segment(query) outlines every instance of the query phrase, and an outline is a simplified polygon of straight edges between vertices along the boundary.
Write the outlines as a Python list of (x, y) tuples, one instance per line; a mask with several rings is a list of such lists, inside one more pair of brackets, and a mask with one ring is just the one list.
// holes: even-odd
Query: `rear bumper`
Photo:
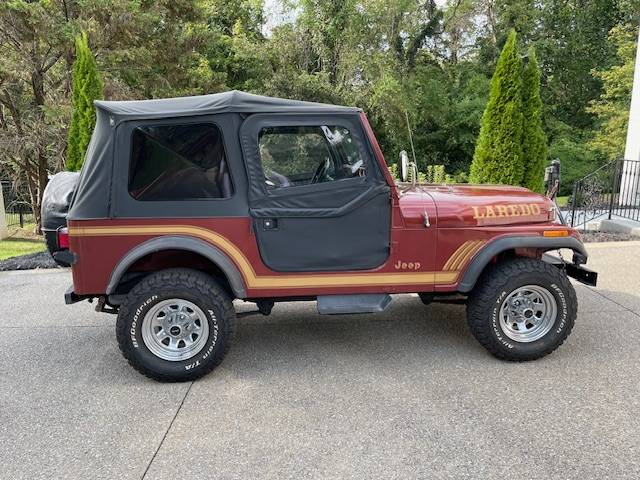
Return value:
[(69, 286), (64, 295), (65, 304), (69, 305), (94, 297), (94, 295), (80, 295), (75, 293), (73, 285)]
[(81, 299), (73, 290), (73, 285), (70, 285), (64, 294), (65, 304), (69, 305), (81, 301)]
[(591, 286), (596, 286), (598, 273), (575, 263), (567, 263), (555, 256), (544, 253), (542, 259), (546, 262), (552, 264), (557, 267), (565, 270), (567, 276), (571, 277), (584, 284)]

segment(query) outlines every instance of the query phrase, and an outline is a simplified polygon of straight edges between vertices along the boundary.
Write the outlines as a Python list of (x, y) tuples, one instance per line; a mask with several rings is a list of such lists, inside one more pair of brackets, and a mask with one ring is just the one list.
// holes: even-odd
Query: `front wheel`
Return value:
[(524, 361), (537, 359), (550, 353), (560, 346), (568, 336), (574, 324), (577, 312), (577, 298), (573, 287), (564, 273), (560, 269), (541, 260), (528, 258), (518, 258), (497, 265), (485, 273), (469, 297), (467, 307), (467, 318), (470, 329), (475, 338), (492, 354), (501, 359), (513, 361)]
[(132, 366), (145, 375), (158, 381), (190, 381), (205, 375), (219, 365), (230, 347), (235, 314), (230, 297), (209, 276), (201, 272), (184, 269), (171, 269), (154, 273), (146, 277), (131, 290), (119, 310), (116, 326), (117, 339), (122, 353)]

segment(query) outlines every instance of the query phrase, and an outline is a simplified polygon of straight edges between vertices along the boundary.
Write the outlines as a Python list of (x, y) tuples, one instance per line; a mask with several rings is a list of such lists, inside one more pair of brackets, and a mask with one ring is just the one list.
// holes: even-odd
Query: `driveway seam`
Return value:
[(140, 480), (144, 480), (148, 472), (150, 467), (154, 461), (166, 438), (186, 399), (194, 383), (193, 380), (189, 386), (183, 397), (181, 402), (177, 410), (162, 438), (159, 444), (147, 466)]
[(595, 289), (590, 289), (594, 292), (606, 299), (619, 306), (625, 310), (632, 313), (634, 315), (640, 318), (640, 314), (624, 305), (609, 297)]
[(40, 326), (37, 325), (33, 326), (5, 326), (2, 328), (7, 329), (39, 329), (56, 328), (54, 329), (67, 328), (113, 328), (113, 325), (40, 325)]

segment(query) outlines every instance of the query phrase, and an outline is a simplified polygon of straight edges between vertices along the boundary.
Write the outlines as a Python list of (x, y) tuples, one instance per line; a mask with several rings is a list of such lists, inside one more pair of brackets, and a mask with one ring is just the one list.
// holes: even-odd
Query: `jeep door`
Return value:
[(275, 271), (290, 272), (366, 270), (380, 267), (389, 257), (391, 210), (390, 189), (376, 161), (357, 114), (317, 114), (311, 115), (289, 114), (257, 114), (249, 117), (241, 127), (240, 136), (249, 178), (249, 208), (261, 258), (267, 267)]

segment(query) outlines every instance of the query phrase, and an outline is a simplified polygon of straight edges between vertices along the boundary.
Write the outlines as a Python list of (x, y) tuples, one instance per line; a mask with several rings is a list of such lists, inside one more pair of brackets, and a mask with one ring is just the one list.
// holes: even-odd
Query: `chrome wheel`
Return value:
[(536, 341), (546, 335), (554, 325), (557, 314), (557, 306), (556, 299), (550, 291), (543, 287), (536, 285), (526, 285), (511, 292), (503, 302), (500, 308), (500, 324), (504, 334), (512, 340), (524, 343)]
[(189, 359), (201, 351), (207, 341), (209, 333), (209, 325), (205, 313), (196, 305), (189, 301), (181, 299), (168, 299), (154, 305), (144, 317), (141, 329), (144, 343), (151, 352), (158, 357), (170, 361), (181, 361)]

